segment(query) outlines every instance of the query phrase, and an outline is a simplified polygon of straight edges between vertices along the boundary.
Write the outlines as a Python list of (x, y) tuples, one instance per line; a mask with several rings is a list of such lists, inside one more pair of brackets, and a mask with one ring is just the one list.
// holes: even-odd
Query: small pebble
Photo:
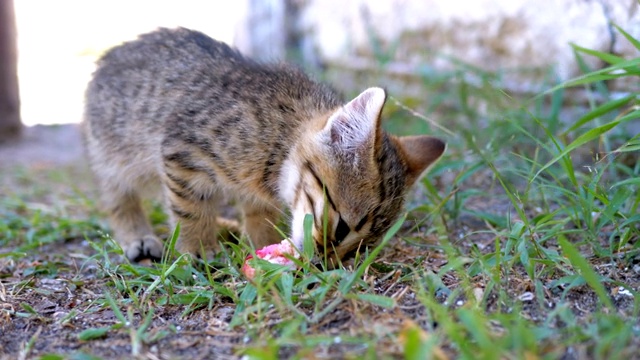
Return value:
[(525, 302), (532, 301), (534, 298), (534, 294), (530, 292), (526, 292), (522, 294), (517, 298), (521, 301)]
[(442, 287), (437, 289), (435, 295), (437, 298), (440, 297), (445, 297), (445, 298), (450, 295), (451, 291), (449, 288), (445, 287)]
[(481, 302), (483, 297), (484, 297), (484, 289), (477, 287), (473, 289), (473, 294), (476, 300), (476, 302)]
[(623, 287), (619, 287), (618, 290), (618, 295), (632, 297), (632, 298), (634, 297), (632, 293), (627, 289), (626, 289)]

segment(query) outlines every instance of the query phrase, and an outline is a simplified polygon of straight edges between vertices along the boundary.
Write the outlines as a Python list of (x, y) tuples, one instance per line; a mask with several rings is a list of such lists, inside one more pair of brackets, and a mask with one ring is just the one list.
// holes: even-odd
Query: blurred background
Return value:
[(134, 39), (139, 34), (150, 31), (160, 26), (169, 27), (183, 26), (198, 29), (226, 42), (232, 42), (237, 22), (241, 13), (240, 2), (229, 2), (222, 7), (218, 1), (193, 1), (139, 0), (135, 1), (119, 0), (66, 0), (58, 1), (34, 0), (14, 0), (17, 29), (18, 63), (22, 120), (27, 125), (79, 122), (81, 117), (83, 94), (96, 60), (105, 50), (124, 41)]
[[(455, 80), (479, 83), (484, 73), (489, 71), (502, 88), (513, 93), (532, 94), (540, 91), (543, 85), (565, 80), (580, 73), (570, 42), (586, 48), (625, 56), (633, 53), (633, 46), (612, 29), (611, 23), (615, 23), (637, 38), (640, 34), (640, 17), (637, 0), (349, 0), (240, 0), (236, 1), (98, 0), (13, 0), (21, 120), (25, 125), (74, 123), (81, 120), (83, 92), (98, 56), (108, 48), (161, 26), (167, 27), (184, 26), (202, 31), (213, 37), (233, 44), (246, 54), (265, 60), (285, 59), (296, 62), (332, 81), (337, 88), (348, 93), (364, 86), (378, 85), (387, 87), (392, 94), (419, 101), (422, 97), (437, 96), (424, 91), (424, 78), (466, 67), (472, 70), (457, 74)], [(2, 2), (6, 18), (10, 17), (12, 0)], [(595, 59), (585, 59), (587, 67), (596, 68), (603, 65)], [(10, 29), (11, 21), (2, 21), (0, 26)], [(8, 121), (5, 115), (0, 122)]]
[[(198, 358), (232, 356), (347, 358), (398, 358), (422, 353), (437, 358), (491, 358), (638, 359), (640, 352), (640, 37), (640, 6), (636, 0), (0, 0), (0, 358), (89, 358), (90, 354), (116, 358), (169, 358)], [(350, 97), (372, 85), (389, 89), (381, 124), (393, 134), (429, 134), (447, 141), (447, 151), (407, 197), (407, 222), (385, 250), (349, 263), (360, 270), (333, 270), (320, 282), (315, 269), (305, 268), (303, 276), (274, 276), (264, 286), (235, 277), (245, 254), (228, 252), (210, 267), (195, 267), (182, 256), (169, 267), (135, 266), (113, 258), (121, 253), (109, 236), (110, 228), (85, 156), (80, 129), (84, 91), (98, 57), (111, 47), (160, 27), (190, 27), (238, 47), (243, 53), (264, 61), (291, 60)], [(161, 202), (146, 202), (145, 207), (158, 236), (172, 236)], [(113, 314), (123, 310), (129, 316), (120, 323)]]

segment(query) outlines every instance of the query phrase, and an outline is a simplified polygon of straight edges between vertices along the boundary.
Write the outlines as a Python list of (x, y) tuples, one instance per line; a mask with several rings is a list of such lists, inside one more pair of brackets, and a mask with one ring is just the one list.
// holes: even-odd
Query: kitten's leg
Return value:
[(216, 222), (217, 222), (219, 239), (232, 242), (237, 243), (237, 239), (239, 239), (242, 233), (242, 228), (237, 220), (230, 219), (223, 217), (217, 217)]
[(243, 204), (244, 226), (244, 232), (249, 238), (254, 247), (258, 249), (268, 245), (278, 243), (282, 241), (282, 237), (275, 227), (280, 215), (280, 210), (270, 205), (249, 201)]
[(102, 202), (109, 212), (110, 218), (110, 223), (113, 229), (115, 238), (123, 249), (125, 254), (130, 261), (139, 261), (143, 259), (159, 260), (162, 256), (163, 248), (162, 242), (155, 236), (141, 205), (139, 196), (133, 191), (126, 192), (116, 189), (109, 191), (103, 186), (103, 191)]
[(182, 253), (188, 253), (194, 256), (207, 259), (212, 257), (219, 249), (217, 238), (218, 234), (218, 224), (216, 215), (217, 199), (215, 196), (197, 196), (190, 194), (186, 194), (178, 190), (167, 187), (167, 194), (168, 205), (171, 213), (172, 225), (180, 223), (180, 235), (175, 248)]

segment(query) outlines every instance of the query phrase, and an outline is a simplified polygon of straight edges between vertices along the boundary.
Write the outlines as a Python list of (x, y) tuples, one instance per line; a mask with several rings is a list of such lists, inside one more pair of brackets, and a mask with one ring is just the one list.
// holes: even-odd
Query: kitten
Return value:
[(103, 203), (109, 213), (114, 235), (129, 259), (161, 258), (164, 244), (154, 235), (140, 203), (140, 198), (154, 188), (164, 197), (173, 224), (182, 224), (177, 249), (200, 257), (218, 249), (217, 203), (219, 199), (232, 195), (241, 205), (244, 220), (243, 231), (257, 249), (282, 240), (274, 227), (285, 204), (291, 211), (291, 239), (294, 245), (302, 249), (304, 214), (313, 214), (313, 237), (319, 249), (324, 249), (323, 212), (327, 212), (327, 250), (332, 257), (342, 258), (361, 244), (370, 245), (379, 240), (402, 211), (403, 198), (409, 188), (427, 168), (442, 155), (446, 145), (440, 140), (426, 136), (394, 137), (380, 127), (380, 115), (387, 96), (382, 88), (369, 88), (347, 103), (332, 89), (311, 79), (297, 68), (282, 64), (262, 64), (245, 57), (230, 47), (199, 32), (180, 28), (157, 30), (108, 51), (101, 59), (86, 92), (84, 135), (91, 166), (99, 183)]

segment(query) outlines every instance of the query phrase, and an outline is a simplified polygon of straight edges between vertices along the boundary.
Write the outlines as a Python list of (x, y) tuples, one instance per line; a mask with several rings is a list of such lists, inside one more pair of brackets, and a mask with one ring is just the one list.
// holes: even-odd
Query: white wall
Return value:
[[(389, 49), (395, 48), (391, 60), (408, 67), (424, 61), (437, 68), (447, 66), (448, 61), (432, 56), (438, 54), (452, 56), (479, 67), (489, 70), (554, 66), (558, 79), (566, 79), (579, 73), (570, 43), (606, 52), (610, 50), (628, 56), (638, 56), (638, 52), (618, 33), (613, 40), (609, 21), (615, 22), (636, 37), (640, 39), (640, 10), (637, 0), (351, 0), (310, 0), (305, 10), (302, 25), (314, 45), (318, 56), (330, 62), (343, 62), (350, 57), (371, 58), (371, 34), (375, 33)], [(523, 85), (524, 78), (514, 78), (513, 86)]]

